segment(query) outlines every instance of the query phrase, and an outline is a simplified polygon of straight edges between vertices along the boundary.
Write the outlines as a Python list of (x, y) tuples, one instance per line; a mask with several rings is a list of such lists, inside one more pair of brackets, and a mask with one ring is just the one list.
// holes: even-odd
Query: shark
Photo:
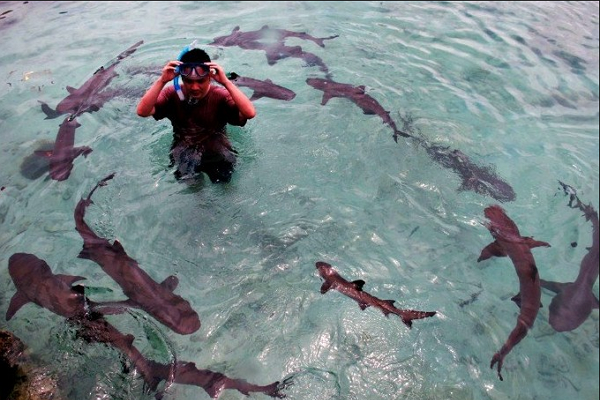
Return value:
[[(261, 50), (265, 51), (268, 64), (273, 65), (278, 61), (287, 58), (298, 58), (303, 60), (307, 66), (318, 66), (320, 70), (329, 76), (329, 71), (327, 66), (321, 58), (313, 53), (305, 51), (301, 46), (290, 46), (285, 44), (285, 38), (292, 37), (311, 41), (324, 48), (324, 41), (338, 37), (338, 35), (322, 38), (318, 38), (303, 32), (297, 32), (280, 29), (271, 29), (266, 25), (257, 31), (242, 32), (237, 25), (230, 35), (223, 36), (215, 38), (209, 45), (223, 46), (226, 47), (237, 46), (246, 50)], [(266, 42), (262, 41), (266, 39), (273, 39)]]
[(117, 239), (112, 244), (106, 239), (99, 236), (92, 230), (84, 220), (86, 208), (92, 204), (91, 197), (97, 188), (106, 184), (116, 174), (112, 173), (99, 181), (86, 198), (82, 198), (75, 207), (74, 216), (76, 229), (84, 241), (83, 248), (79, 254), (79, 258), (92, 260), (100, 266), (121, 288), (128, 298), (123, 304), (144, 310), (160, 322), (177, 333), (185, 335), (195, 332), (200, 328), (201, 323), (198, 315), (192, 308), (189, 302), (173, 292), (179, 283), (176, 276), (169, 276), (163, 282), (158, 283), (141, 268), (135, 259), (131, 258)]
[(271, 28), (267, 25), (263, 25), (259, 30), (245, 32), (241, 31), (239, 26), (234, 27), (231, 34), (214, 38), (210, 45), (222, 46), (227, 47), (236, 46), (247, 49), (255, 49), (261, 46), (258, 42), (265, 39), (273, 39), (282, 44), (285, 42), (286, 38), (293, 37), (304, 40), (311, 41), (321, 47), (325, 47), (324, 41), (333, 39), (339, 37), (339, 35), (334, 35), (327, 37), (315, 37), (307, 33), (275, 28)]
[(69, 118), (73, 119), (86, 112), (96, 112), (108, 101), (118, 95), (119, 91), (105, 90), (113, 79), (119, 75), (115, 70), (120, 61), (135, 52), (140, 45), (143, 44), (143, 40), (136, 43), (118, 55), (108, 67), (100, 66), (94, 73), (83, 85), (78, 88), (74, 88), (70, 86), (65, 87), (69, 94), (57, 104), (56, 108), (52, 109), (47, 103), (38, 100), (41, 104), (41, 109), (46, 115), (46, 119), (52, 119), (64, 114), (69, 114)]
[(320, 290), (323, 295), (331, 289), (336, 290), (357, 302), (362, 311), (371, 306), (378, 309), (388, 318), (390, 314), (394, 314), (400, 317), (402, 321), (407, 327), (412, 328), (412, 320), (426, 318), (434, 316), (438, 312), (432, 311), (421, 311), (402, 309), (397, 308), (394, 304), (395, 300), (382, 300), (363, 290), (365, 282), (361, 280), (348, 281), (341, 276), (330, 264), (322, 261), (318, 261), (315, 266), (320, 276), (324, 281)]
[(122, 333), (107, 321), (102, 314), (93, 310), (101, 305), (86, 298), (81, 286), (72, 286), (76, 282), (86, 278), (79, 276), (57, 274), (53, 273), (47, 262), (30, 253), (15, 253), (9, 257), (9, 273), (17, 290), (11, 299), (6, 314), (6, 321), (11, 320), (18, 311), (26, 304), (33, 303), (67, 319), (69, 323), (77, 328), (77, 335), (88, 342), (108, 344), (118, 349), (129, 358), (143, 377), (149, 389), (155, 390), (163, 377), (163, 373), (158, 363), (150, 362), (133, 346), (134, 336)]
[(87, 278), (80, 276), (54, 274), (47, 262), (30, 253), (14, 253), (9, 259), (9, 273), (17, 290), (10, 301), (5, 320), (10, 321), (25, 304), (33, 303), (65, 319), (77, 329), (77, 336), (89, 343), (100, 343), (109, 345), (121, 351), (133, 364), (142, 377), (146, 385), (146, 390), (154, 392), (157, 399), (163, 398), (164, 391), (158, 390), (158, 385), (165, 380), (165, 387), (169, 387), (172, 383), (200, 386), (213, 398), (217, 398), (226, 389), (234, 389), (245, 395), (259, 392), (275, 398), (285, 398), (282, 390), (290, 384), (289, 379), (264, 385), (252, 384), (243, 379), (229, 377), (221, 373), (196, 367), (195, 363), (180, 360), (170, 364), (163, 364), (147, 358), (133, 345), (135, 336), (121, 332), (108, 322), (104, 317), (106, 310), (111, 314), (119, 313), (118, 304), (126, 302), (95, 302), (86, 297), (82, 285), (74, 284)]
[(253, 101), (265, 97), (281, 100), (288, 101), (292, 100), (297, 94), (291, 90), (279, 85), (273, 83), (270, 79), (262, 80), (241, 76), (234, 72), (228, 73), (228, 78), (238, 86), (247, 87), (253, 90), (253, 93), (249, 100)]
[(453, 170), (462, 180), (458, 191), (472, 191), (478, 194), (491, 197), (500, 202), (509, 202), (516, 200), (516, 194), (512, 186), (496, 175), (492, 168), (478, 165), (473, 162), (468, 156), (458, 149), (452, 149), (446, 146), (430, 145), (425, 142), (418, 139), (431, 158), (440, 165), (446, 168)]
[(459, 191), (469, 190), (482, 195), (490, 196), (501, 202), (512, 201), (517, 197), (514, 190), (510, 185), (499, 177), (489, 168), (477, 166), (466, 154), (459, 150), (437, 145), (430, 144), (422, 138), (411, 135), (399, 129), (387, 110), (375, 99), (367, 93), (364, 85), (356, 86), (349, 84), (337, 82), (328, 78), (308, 78), (306, 81), (308, 85), (323, 92), (321, 105), (325, 105), (333, 98), (344, 98), (354, 103), (362, 110), (365, 115), (376, 115), (382, 119), (383, 123), (387, 125), (392, 129), (394, 142), (398, 142), (399, 137), (409, 138), (418, 142), (433, 160), (443, 167), (451, 169), (461, 177), (462, 181)]
[(593, 287), (599, 276), (599, 262), (600, 244), (599, 233), (600, 229), (598, 213), (591, 204), (583, 204), (577, 196), (573, 188), (559, 181), (565, 193), (571, 195), (570, 207), (580, 209), (584, 214), (584, 218), (592, 223), (592, 243), (580, 263), (579, 272), (574, 282), (561, 282), (541, 280), (541, 286), (557, 294), (552, 298), (549, 308), (549, 323), (558, 332), (572, 331), (580, 326), (590, 315), (593, 310), (599, 308), (599, 301), (593, 292)]
[(390, 115), (390, 112), (383, 107), (379, 102), (367, 93), (364, 85), (356, 86), (338, 82), (328, 78), (309, 78), (305, 81), (308, 85), (318, 90), (323, 91), (321, 105), (325, 105), (333, 98), (345, 98), (353, 102), (362, 110), (365, 115), (378, 115), (393, 131), (393, 137), (396, 142), (398, 136), (411, 137), (408, 133), (403, 132), (397, 128), (396, 124)]
[(326, 74), (326, 77), (330, 78), (330, 73), (328, 67), (320, 57), (313, 53), (305, 51), (301, 46), (290, 46), (280, 43), (276, 43), (265, 46), (262, 49), (266, 52), (267, 62), (270, 65), (274, 65), (277, 61), (288, 58), (297, 58), (303, 60), (308, 67), (318, 66), (320, 70)]
[(49, 175), (53, 180), (62, 181), (68, 179), (73, 168), (74, 160), (81, 155), (85, 157), (93, 151), (89, 146), (81, 146), (75, 147), (75, 131), (80, 125), (75, 118), (65, 118), (60, 125), (54, 145), (53, 149), (47, 150), (38, 150), (34, 152), (35, 155), (47, 158), (49, 162)]
[(285, 398), (286, 396), (283, 390), (292, 383), (288, 378), (282, 382), (277, 381), (264, 385), (253, 384), (243, 379), (236, 378), (232, 378), (222, 373), (206, 369), (199, 369), (194, 362), (182, 361), (177, 361), (173, 368), (172, 366), (163, 364), (156, 367), (160, 372), (160, 376), (166, 379), (171, 374), (173, 383), (202, 387), (211, 398), (218, 398), (224, 390), (229, 389), (236, 390), (241, 393), (248, 396), (252, 393), (262, 393), (274, 398)]
[(477, 261), (478, 262), (494, 257), (508, 257), (512, 261), (519, 280), (519, 293), (511, 299), (521, 308), (516, 324), (500, 350), (493, 355), (490, 365), (492, 370), (496, 364), (499, 379), (503, 381), (501, 371), (505, 357), (527, 334), (532, 327), (541, 306), (541, 289), (539, 273), (531, 249), (537, 247), (550, 247), (549, 243), (522, 236), (515, 222), (509, 217), (501, 206), (495, 204), (484, 209), (484, 214), (489, 221), (484, 223), (492, 236), (495, 240), (483, 248)]

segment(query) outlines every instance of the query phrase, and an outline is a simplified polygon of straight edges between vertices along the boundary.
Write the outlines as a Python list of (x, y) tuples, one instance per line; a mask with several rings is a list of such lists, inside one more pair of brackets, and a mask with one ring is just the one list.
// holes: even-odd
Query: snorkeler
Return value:
[[(196, 47), (196, 41), (183, 49), (176, 61), (170, 61), (163, 67), (161, 75), (144, 94), (137, 107), (137, 114), (142, 117), (153, 116), (155, 120), (170, 119), (173, 129), (173, 141), (170, 154), (171, 166), (178, 165), (175, 174), (177, 179), (196, 177), (205, 172), (213, 183), (222, 183), (230, 181), (236, 163), (237, 155), (227, 136), (226, 125), (244, 126), (248, 119), (254, 118), (256, 114), (254, 106), (248, 98), (226, 75), (222, 67), (212, 61), (205, 51)], [(212, 85), (213, 80), (223, 86)], [(164, 86), (172, 81), (172, 85)]]

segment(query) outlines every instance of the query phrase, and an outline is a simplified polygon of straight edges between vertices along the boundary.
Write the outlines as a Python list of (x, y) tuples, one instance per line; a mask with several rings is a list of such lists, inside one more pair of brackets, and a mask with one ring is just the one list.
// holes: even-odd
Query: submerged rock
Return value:
[(0, 381), (0, 399), (13, 400), (61, 400), (66, 399), (60, 393), (58, 386), (56, 377), (52, 376), (48, 369), (35, 363), (26, 353), (26, 348), (23, 342), (16, 336), (10, 332), (5, 330), (0, 330), (0, 375), (2, 378)]

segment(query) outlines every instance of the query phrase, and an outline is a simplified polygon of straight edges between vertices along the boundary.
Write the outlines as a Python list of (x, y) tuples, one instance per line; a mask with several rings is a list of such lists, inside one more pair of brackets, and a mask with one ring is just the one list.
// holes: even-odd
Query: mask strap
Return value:
[(183, 101), (185, 100), (185, 96), (183, 92), (181, 87), (180, 82), (181, 77), (179, 76), (178, 76), (173, 80), (173, 84), (176, 91), (180, 100)]

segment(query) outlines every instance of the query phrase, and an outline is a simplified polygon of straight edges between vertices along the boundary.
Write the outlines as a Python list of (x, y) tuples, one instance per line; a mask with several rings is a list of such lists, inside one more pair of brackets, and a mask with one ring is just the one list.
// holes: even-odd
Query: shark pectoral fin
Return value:
[(177, 288), (179, 281), (177, 277), (173, 275), (172, 275), (168, 277), (164, 280), (164, 281), (160, 283), (161, 286), (168, 290), (172, 292)]
[(69, 286), (78, 281), (86, 279), (85, 277), (80, 276), (76, 276), (60, 274), (56, 274), (55, 276), (60, 280), (67, 284)]
[(358, 93), (361, 94), (365, 94), (366, 88), (364, 85), (359, 85), (361, 86), (356, 87)]
[(326, 281), (325, 281), (322, 285), (320, 289), (321, 293), (322, 294), (326, 293), (331, 287), (332, 286), (330, 282)]
[(570, 284), (572, 284), (572, 282), (565, 283), (559, 282), (542, 280), (541, 278), (540, 283), (541, 287), (551, 291), (555, 293), (560, 293), (564, 288)]
[(593, 305), (592, 304), (592, 309), (599, 309), (600, 307), (599, 300), (594, 295), (594, 299), (595, 301)]
[(525, 237), (525, 243), (530, 247), (528, 248), (543, 247), (551, 247), (551, 245), (549, 243), (541, 241), (538, 241), (534, 239), (531, 237)]
[(511, 299), (520, 309), (521, 307), (521, 295), (519, 292), (518, 294), (512, 297)]
[(502, 248), (498, 243), (496, 240), (485, 247), (482, 251), (477, 261), (478, 262), (491, 258), (493, 256), (500, 257), (504, 257), (507, 255), (506, 254)]
[(365, 285), (365, 281), (363, 280), (356, 280), (351, 282), (354, 286), (356, 290), (361, 291), (362, 291), (363, 286)]
[(326, 93), (325, 92), (322, 98), (321, 105), (326, 105), (328, 102), (332, 97), (330, 94)]
[(128, 345), (131, 346), (132, 346), (135, 338), (134, 335), (130, 334), (126, 334), (128, 335), (125, 335), (125, 339)]
[(17, 291), (11, 300), (8, 309), (6, 313), (6, 321), (10, 320), (19, 309), (24, 305), (30, 302), (29, 298), (21, 292)]
[(42, 111), (46, 116), (45, 120), (46, 119), (53, 119), (62, 114), (53, 109), (46, 103), (42, 101), (38, 100), (39, 103), (41, 103), (41, 107)]

